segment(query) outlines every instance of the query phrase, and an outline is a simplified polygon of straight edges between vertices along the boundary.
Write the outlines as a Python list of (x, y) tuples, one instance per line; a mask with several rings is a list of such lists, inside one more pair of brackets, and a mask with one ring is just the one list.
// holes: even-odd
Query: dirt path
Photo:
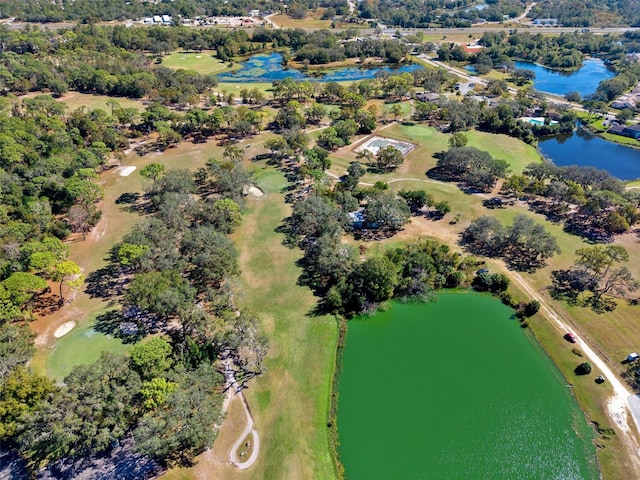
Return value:
[[(229, 462), (240, 470), (244, 470), (250, 468), (258, 458), (260, 443), (258, 432), (254, 428), (254, 421), (247, 402), (242, 392), (238, 392), (238, 397), (242, 403), (247, 419), (247, 425), (231, 448), (229, 455)], [(253, 444), (252, 453), (248, 459), (241, 461), (238, 459), (237, 452), (241, 448), (242, 444), (250, 433), (252, 434)]]
[(640, 473), (640, 446), (628, 421), (628, 414), (630, 413), (637, 429), (640, 430), (640, 408), (638, 400), (618, 378), (609, 367), (605, 360), (592, 349), (570, 326), (538, 293), (523, 276), (516, 272), (510, 272), (509, 275), (530, 297), (539, 301), (541, 305), (541, 312), (548, 318), (561, 334), (570, 332), (575, 336), (577, 345), (588, 359), (600, 370), (613, 389), (613, 395), (607, 400), (607, 414), (622, 433), (623, 440), (632, 453), (636, 453), (630, 457), (635, 467), (636, 473)]
[[(223, 366), (223, 374), (226, 380), (227, 394), (222, 406), (222, 413), (226, 413), (235, 395), (241, 402), (246, 416), (247, 424), (243, 431), (239, 434), (238, 438), (229, 451), (228, 462), (239, 470), (244, 470), (250, 468), (258, 458), (260, 443), (258, 432), (254, 427), (254, 420), (243, 392), (235, 377), (235, 371), (232, 369), (230, 357), (225, 357), (222, 362)], [(245, 460), (240, 461), (237, 455), (237, 451), (250, 433), (252, 434), (254, 444), (250, 457)], [(239, 314), (239, 310), (235, 311)]]

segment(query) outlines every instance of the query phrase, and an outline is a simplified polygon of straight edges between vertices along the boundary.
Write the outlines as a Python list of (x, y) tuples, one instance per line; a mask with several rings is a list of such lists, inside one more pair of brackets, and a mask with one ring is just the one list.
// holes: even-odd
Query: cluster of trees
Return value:
[(492, 21), (503, 21), (503, 14), (515, 18), (524, 11), (525, 3), (519, 0), (502, 0), (487, 2), (486, 8), (481, 11), (473, 8), (473, 2), (469, 0), (456, 0), (452, 1), (440, 0), (411, 0), (405, 1), (400, 4), (387, 0), (375, 0), (375, 1), (359, 4), (359, 13), (361, 18), (368, 19), (377, 19), (386, 25), (408, 28), (427, 28), (435, 25), (443, 27), (469, 27), (472, 22), (481, 18)]
[(544, 227), (525, 215), (517, 215), (510, 226), (503, 225), (495, 216), (485, 216), (474, 219), (461, 235), (461, 243), (474, 253), (492, 257), (501, 257), (513, 268), (520, 271), (532, 271), (545, 265), (545, 260), (560, 252), (555, 238), (546, 231)]
[(91, 22), (132, 19), (148, 16), (168, 14), (173, 16), (177, 20), (180, 15), (186, 18), (193, 18), (198, 15), (212, 16), (217, 15), (246, 15), (251, 9), (270, 10), (278, 10), (278, 4), (268, 0), (260, 0), (256, 2), (244, 0), (218, 1), (190, 0), (183, 0), (177, 3), (118, 2), (107, 0), (83, 0), (65, 1), (53, 3), (42, 0), (18, 0), (4, 5), (0, 14), (2, 18), (15, 17), (21, 21), (42, 22), (80, 21)]
[[(150, 60), (139, 47), (129, 51), (123, 50), (114, 37), (115, 30), (98, 27), (94, 25), (78, 25), (72, 30), (56, 33), (36, 30), (10, 31), (3, 27), (2, 35), (5, 45), (0, 55), (0, 89), (5, 93), (23, 93), (48, 90), (55, 94), (63, 94), (69, 89), (75, 89), (79, 91), (137, 98), (148, 96), (164, 103), (185, 104), (217, 83), (213, 75), (203, 75), (190, 71), (176, 71), (162, 67), (153, 67)], [(167, 52), (173, 48), (167, 47)]]
[(557, 18), (559, 23), (564, 26), (577, 27), (607, 27), (640, 26), (640, 13), (634, 0), (596, 0), (581, 0), (573, 1), (563, 0), (557, 1), (543, 0), (535, 5), (531, 10), (528, 16), (532, 18)]
[(429, 171), (429, 175), (435, 176), (451, 181), (458, 181), (463, 182), (468, 186), (479, 189), (483, 191), (490, 191), (495, 185), (498, 178), (505, 177), (509, 169), (508, 162), (502, 159), (494, 159), (488, 152), (480, 150), (474, 147), (454, 147), (445, 152), (438, 160), (436, 167)]
[(70, 462), (110, 450), (121, 441), (133, 438), (136, 450), (165, 465), (189, 464), (195, 456), (213, 443), (220, 423), (223, 379), (214, 363), (224, 357), (240, 385), (261, 372), (268, 345), (251, 313), (236, 314), (228, 279), (238, 272), (236, 253), (228, 236), (241, 222), (242, 188), (251, 181), (239, 162), (231, 155), (224, 161), (212, 160), (195, 175), (185, 170), (165, 170), (161, 164), (150, 164), (140, 172), (150, 180), (143, 206), (149, 215), (111, 249), (112, 264), (89, 278), (89, 293), (100, 295), (120, 295), (123, 309), (111, 311), (97, 319), (97, 328), (133, 341), (153, 333), (152, 337), (135, 345), (129, 355), (105, 354), (95, 364), (76, 367), (60, 387), (24, 367), (34, 350), (28, 328), (19, 321), (25, 315), (18, 306), (28, 306), (34, 296), (47, 287), (46, 279), (74, 285), (80, 283), (78, 266), (66, 259), (68, 248), (56, 238), (47, 236), (3, 249), (5, 278), (0, 284), (3, 317), (0, 322), (0, 441), (18, 450), (33, 471), (53, 462)]
[(104, 353), (95, 364), (75, 367), (65, 379), (62, 386), (23, 367), (15, 368), (11, 374), (1, 379), (0, 402), (0, 438), (4, 444), (17, 448), (32, 472), (54, 462), (62, 464), (108, 451), (122, 441), (130, 437), (135, 438), (137, 450), (165, 464), (188, 464), (194, 457), (214, 441), (221, 415), (223, 377), (208, 362), (176, 356), (172, 344), (160, 337), (155, 337), (147, 342), (134, 345), (130, 355)]
[(577, 260), (571, 269), (552, 271), (553, 287), (552, 294), (557, 298), (561, 298), (578, 305), (587, 306), (598, 312), (610, 311), (616, 308), (617, 304), (615, 298), (628, 298), (631, 293), (637, 290), (639, 285), (626, 266), (619, 265), (629, 261), (629, 255), (625, 248), (621, 246), (609, 245), (605, 246), (597, 245), (576, 250)]
[(504, 183), (503, 190), (507, 193), (520, 197), (525, 194), (532, 208), (557, 221), (563, 220), (567, 230), (595, 240), (608, 240), (614, 235), (624, 233), (640, 219), (638, 211), (639, 197), (634, 191), (625, 189), (621, 181), (604, 171), (591, 167), (570, 166), (566, 167), (558, 167), (549, 162), (529, 164), (521, 175), (512, 175)]
[(614, 36), (600, 36), (587, 32), (562, 33), (556, 36), (545, 36), (541, 34), (514, 31), (509, 34), (502, 32), (485, 32), (478, 42), (486, 48), (476, 54), (468, 55), (459, 46), (451, 45), (441, 54), (458, 61), (469, 60), (480, 73), (487, 73), (491, 68), (500, 69), (513, 69), (513, 59), (525, 60), (545, 65), (549, 67), (565, 69), (575, 69), (581, 66), (585, 55), (592, 55), (597, 54), (606, 57), (611, 60), (623, 58), (629, 47), (623, 38)]

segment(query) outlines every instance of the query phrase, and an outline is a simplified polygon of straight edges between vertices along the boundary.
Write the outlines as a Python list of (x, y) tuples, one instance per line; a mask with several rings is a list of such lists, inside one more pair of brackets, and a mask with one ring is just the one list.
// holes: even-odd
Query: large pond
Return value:
[(409, 72), (424, 68), (418, 64), (405, 65), (395, 69), (388, 67), (368, 68), (348, 67), (327, 71), (317, 76), (313, 75), (308, 75), (297, 69), (285, 69), (282, 65), (282, 55), (278, 53), (254, 55), (245, 61), (241, 62), (241, 68), (235, 71), (217, 75), (218, 82), (239, 82), (246, 83), (271, 82), (289, 77), (299, 81), (337, 82), (346, 81), (354, 81), (375, 78), (379, 71), (395, 73)]
[(343, 370), (340, 378), (338, 419), (340, 456), (348, 479), (386, 480), (391, 479), (520, 479), (594, 480), (599, 478), (592, 441), (593, 434), (562, 376), (539, 346), (522, 332), (512, 310), (491, 297), (469, 294), (440, 294), (439, 301), (428, 304), (394, 304), (389, 311), (350, 321), (343, 358)]
[(576, 91), (583, 97), (594, 93), (601, 81), (613, 77), (614, 73), (599, 59), (590, 58), (585, 60), (583, 65), (578, 71), (568, 72), (553, 70), (530, 62), (516, 61), (515, 68), (532, 70), (536, 76), (534, 83), (534, 88), (540, 91), (560, 95), (564, 95), (569, 92)]
[(539, 150), (544, 156), (549, 158), (558, 166), (576, 165), (596, 167), (607, 171), (612, 175), (622, 180), (632, 180), (640, 178), (640, 149), (635, 149), (610, 142), (596, 136), (581, 128), (577, 128), (574, 132), (541, 139), (538, 145)]

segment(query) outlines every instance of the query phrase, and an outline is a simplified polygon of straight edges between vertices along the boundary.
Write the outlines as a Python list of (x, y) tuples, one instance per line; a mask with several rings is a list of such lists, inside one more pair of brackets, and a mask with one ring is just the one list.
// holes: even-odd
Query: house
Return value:
[(376, 222), (368, 222), (365, 217), (363, 208), (358, 210), (347, 214), (349, 218), (354, 229), (378, 229), (380, 225)]
[(610, 133), (631, 138), (636, 139), (636, 140), (640, 139), (640, 125), (632, 125), (628, 126), (624, 125), (614, 125), (607, 131)]
[(154, 22), (153, 18), (149, 17), (143, 19), (143, 24), (148, 25), (150, 25), (154, 23)]
[(166, 25), (170, 25), (174, 22), (172, 22), (172, 17), (168, 15), (162, 15), (162, 23)]
[(436, 93), (430, 92), (416, 92), (413, 97), (417, 100), (423, 101), (434, 102), (439, 99), (440, 95)]
[(537, 18), (531, 23), (536, 26), (558, 26), (558, 20), (555, 18)]
[(256, 9), (249, 11), (249, 16), (253, 17), (257, 17), (260, 16), (260, 10)]
[(158, 15), (155, 15), (153, 18), (154, 25), (155, 24), (161, 24), (162, 22), (162, 17)]

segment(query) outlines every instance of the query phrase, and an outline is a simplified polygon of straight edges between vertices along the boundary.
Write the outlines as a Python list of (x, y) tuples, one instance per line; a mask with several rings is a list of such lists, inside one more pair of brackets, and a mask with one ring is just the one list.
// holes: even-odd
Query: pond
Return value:
[(369, 317), (352, 320), (349, 324), (339, 388), (338, 423), (340, 457), (349, 479), (385, 480), (393, 478), (410, 479), (546, 479), (583, 480), (598, 479), (593, 434), (562, 376), (539, 346), (523, 333), (511, 310), (493, 298), (473, 293), (441, 294), (438, 301), (427, 304), (393, 304), (391, 309)]
[(605, 170), (614, 176), (622, 180), (632, 180), (640, 178), (640, 149), (631, 148), (607, 141), (594, 135), (579, 126), (574, 132), (541, 139), (538, 145), (539, 151), (546, 157), (552, 160), (555, 165), (562, 166), (574, 165), (591, 166)]
[(600, 59), (590, 58), (585, 60), (582, 67), (578, 71), (567, 72), (550, 69), (530, 62), (516, 61), (514, 66), (519, 69), (526, 69), (531, 70), (535, 73), (534, 88), (540, 91), (560, 95), (564, 95), (569, 92), (576, 91), (583, 97), (594, 93), (601, 81), (612, 77), (616, 74), (610, 70), (606, 66)]
[(282, 65), (282, 55), (277, 53), (254, 55), (240, 64), (241, 68), (235, 71), (217, 75), (218, 81), (223, 83), (228, 82), (256, 83), (265, 82), (271, 82), (289, 77), (299, 81), (334, 82), (355, 81), (375, 78), (379, 71), (383, 71), (395, 74), (414, 71), (424, 68), (418, 64), (405, 65), (395, 69), (387, 66), (383, 67), (371, 68), (346, 67), (324, 72), (317, 76), (313, 75), (308, 75), (297, 69), (284, 69)]

